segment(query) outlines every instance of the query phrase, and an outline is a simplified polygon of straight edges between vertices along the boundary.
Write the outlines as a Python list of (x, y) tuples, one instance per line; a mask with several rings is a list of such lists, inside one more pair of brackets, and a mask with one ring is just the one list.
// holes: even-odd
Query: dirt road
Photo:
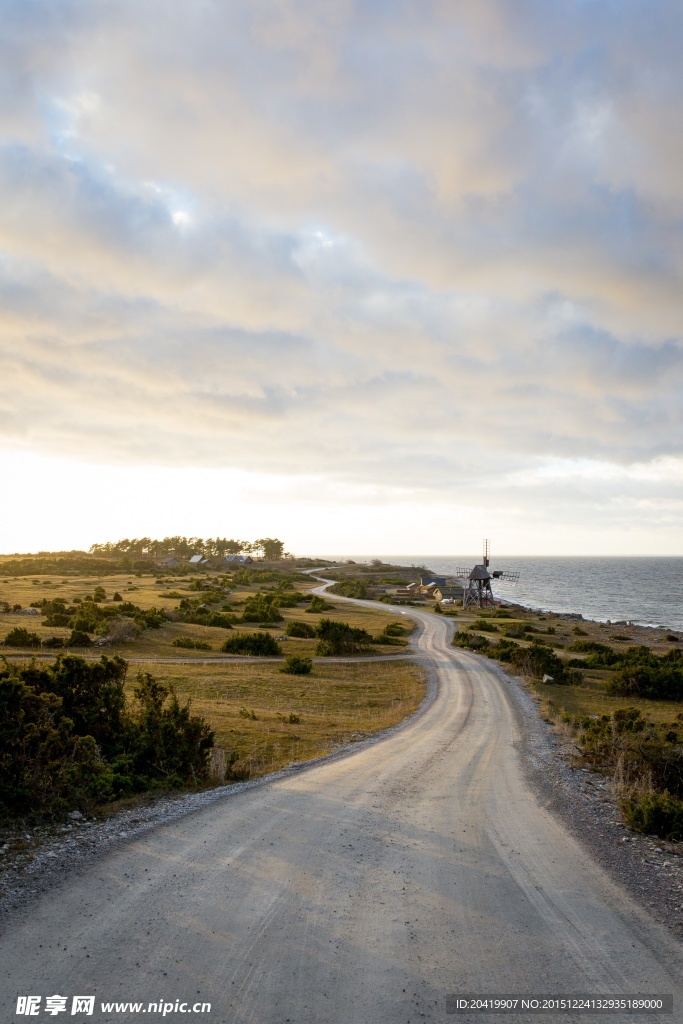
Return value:
[[(6, 1020), (13, 1019), (18, 994), (67, 995), (69, 1020), (150, 1020), (150, 1012), (101, 1013), (99, 1001), (212, 1003), (211, 1014), (195, 1014), (193, 1019), (258, 1024), (360, 1024), (460, 1020), (594, 1020), (594, 1016), (446, 1016), (445, 997), (457, 993), (675, 993), (674, 1017), (610, 1016), (610, 1020), (683, 1020), (682, 947), (621, 892), (526, 788), (516, 749), (518, 727), (501, 674), (483, 660), (449, 647), (449, 622), (415, 612), (423, 627), (417, 646), (440, 680), (436, 698), (423, 715), (385, 740), (297, 775), (236, 794), (122, 847), (38, 902), (0, 941), (1, 1001)], [(97, 995), (94, 1015), (70, 1017), (72, 995)]]

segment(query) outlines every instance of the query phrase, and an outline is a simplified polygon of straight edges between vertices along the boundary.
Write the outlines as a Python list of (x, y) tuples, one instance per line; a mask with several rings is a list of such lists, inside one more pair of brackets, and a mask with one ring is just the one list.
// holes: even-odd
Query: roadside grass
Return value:
[(635, 708), (651, 720), (659, 724), (672, 721), (681, 710), (681, 703), (669, 701), (656, 701), (634, 697), (615, 696), (606, 694), (599, 685), (563, 686), (541, 683), (532, 679), (529, 683), (532, 692), (539, 698), (544, 716), (556, 723), (560, 722), (563, 710), (572, 715), (583, 715), (594, 716), (609, 715), (614, 711), (628, 707)]
[(311, 676), (290, 676), (280, 672), (278, 664), (266, 663), (203, 665), (174, 665), (149, 663), (130, 667), (126, 687), (132, 695), (138, 670), (150, 672), (159, 682), (174, 686), (181, 700), (191, 698), (193, 712), (205, 716), (216, 733), (216, 745), (237, 758), (231, 769), (233, 778), (255, 778), (291, 763), (321, 756), (347, 743), (352, 743), (397, 724), (416, 710), (424, 697), (426, 684), (423, 670), (413, 662), (375, 663), (315, 663)]
[[(161, 579), (132, 573), (100, 577), (67, 577), (44, 576), (3, 578), (0, 565), (0, 600), (27, 608), (34, 602), (43, 599), (65, 598), (70, 605), (74, 598), (92, 596), (97, 586), (105, 587), (107, 598), (104, 604), (111, 606), (114, 593), (119, 592), (125, 601), (131, 601), (144, 610), (157, 607), (172, 613), (183, 597), (201, 598), (202, 592), (190, 590), (189, 585), (194, 579), (202, 579), (203, 575), (165, 576)], [(123, 657), (150, 658), (226, 658), (219, 648), (226, 638), (241, 630), (252, 632), (259, 623), (235, 623), (232, 630), (180, 622), (165, 622), (160, 628), (147, 630), (136, 640), (99, 648), (73, 648), (69, 652), (88, 657), (97, 653), (118, 654)], [(318, 641), (286, 637), (284, 632), (288, 622), (299, 619), (315, 626), (322, 616), (364, 629), (375, 635), (398, 618), (396, 613), (387, 612), (385, 606), (367, 607), (336, 602), (332, 609), (316, 614), (306, 612), (307, 604), (281, 609), (284, 621), (274, 624), (270, 632), (279, 638), (284, 654), (313, 655)], [(53, 636), (67, 638), (72, 631), (66, 627), (43, 626), (42, 616), (0, 612), (0, 641), (15, 627), (21, 626), (43, 639)], [(255, 583), (247, 586), (238, 585), (225, 594), (225, 604), (235, 604), (233, 614), (241, 615), (241, 602), (263, 588)], [(199, 652), (173, 646), (173, 640), (182, 635), (211, 644), (212, 650)], [(404, 653), (404, 648), (378, 645), (363, 654), (395, 655)], [(0, 647), (0, 654), (27, 654), (27, 649)], [(312, 579), (309, 585), (298, 583), (300, 592), (304, 592), (320, 584)], [(402, 623), (409, 632), (413, 625), (409, 618), (401, 616)]]
[(512, 605), (505, 609), (510, 617), (501, 618), (491, 611), (482, 611), (469, 609), (465, 613), (458, 607), (455, 620), (457, 630), (467, 629), (478, 619), (484, 619), (497, 627), (497, 632), (472, 630), (493, 641), (505, 637), (505, 631), (530, 625), (533, 629), (526, 640), (519, 637), (513, 639), (522, 646), (528, 646), (533, 639), (541, 640), (553, 648), (559, 657), (583, 659), (585, 655), (567, 649), (577, 639), (592, 641), (612, 646), (617, 650), (623, 650), (630, 646), (645, 645), (660, 655), (676, 647), (678, 643), (667, 640), (667, 636), (678, 635), (683, 642), (683, 632), (663, 628), (569, 619), (561, 615), (541, 613)]

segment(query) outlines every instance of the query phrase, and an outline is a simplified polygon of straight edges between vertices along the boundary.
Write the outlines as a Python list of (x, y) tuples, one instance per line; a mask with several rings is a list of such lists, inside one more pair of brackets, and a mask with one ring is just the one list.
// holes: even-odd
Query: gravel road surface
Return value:
[[(485, 661), (450, 647), (452, 625), (439, 617), (410, 610), (422, 627), (416, 647), (438, 681), (436, 697), (409, 726), (346, 757), (234, 794), (118, 847), (32, 904), (0, 940), (0, 1005), (13, 1021), (17, 995), (68, 996), (67, 1018), (77, 1021), (142, 1021), (156, 1018), (148, 1003), (211, 1003), (211, 1013), (194, 1013), (194, 1020), (243, 1024), (387, 1024), (428, 1021), (595, 1020), (594, 1015), (446, 1015), (446, 996), (459, 993), (595, 994), (674, 993), (674, 1016), (609, 1016), (612, 1021), (683, 1021), (682, 945), (617, 886), (530, 790), (518, 756), (521, 726), (501, 673)], [(70, 1016), (72, 995), (96, 995), (95, 1014)], [(101, 1012), (101, 1001), (141, 1002), (146, 1012)]]

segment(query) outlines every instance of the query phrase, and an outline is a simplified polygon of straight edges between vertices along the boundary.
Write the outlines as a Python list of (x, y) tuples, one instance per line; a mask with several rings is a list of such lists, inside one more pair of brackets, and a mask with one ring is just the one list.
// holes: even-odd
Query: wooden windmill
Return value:
[(520, 572), (497, 570), (489, 571), (490, 559), (490, 544), (488, 539), (484, 540), (483, 562), (470, 569), (464, 568), (456, 568), (455, 575), (465, 581), (463, 585), (463, 609), (471, 605), (478, 608), (495, 608), (495, 600), (492, 590), (491, 581), (497, 579), (509, 582), (516, 583), (520, 577)]

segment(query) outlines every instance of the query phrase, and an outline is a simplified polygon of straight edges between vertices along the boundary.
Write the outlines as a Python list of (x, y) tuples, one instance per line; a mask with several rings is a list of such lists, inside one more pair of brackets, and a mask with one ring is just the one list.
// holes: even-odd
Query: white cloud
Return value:
[(683, 17), (676, 3), (521, 0), (513, 18), (503, 0), (382, 4), (272, 0), (97, 5), (19, 0), (6, 5), (0, 81), (0, 299), (0, 436), (8, 446), (97, 463), (198, 467), (314, 478), (345, 489), (327, 507), (357, 502), (352, 488), (377, 486), (376, 507), (399, 501), (396, 488), (406, 488), (416, 508), (437, 507), (446, 493), (475, 509), (483, 492), (513, 504), (518, 524), (567, 504), (567, 487), (577, 487), (576, 530), (590, 529), (590, 512), (642, 525), (660, 509), (667, 522), (680, 510), (679, 477), (667, 471), (681, 456), (683, 357), (680, 322), (680, 281), (683, 244), (679, 147)]

